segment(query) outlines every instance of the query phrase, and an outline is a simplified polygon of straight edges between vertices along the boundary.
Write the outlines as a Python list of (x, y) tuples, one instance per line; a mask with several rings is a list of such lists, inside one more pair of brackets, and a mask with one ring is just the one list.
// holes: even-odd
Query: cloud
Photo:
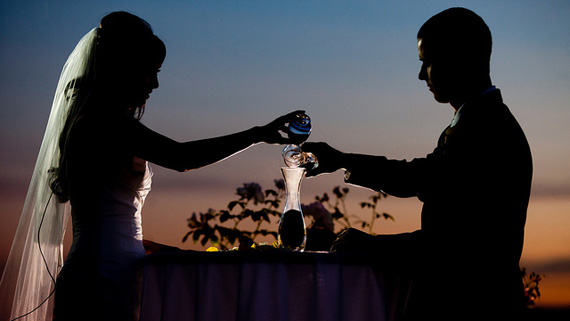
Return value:
[(570, 196), (570, 184), (566, 184), (562, 183), (561, 184), (549, 183), (541, 182), (543, 183), (533, 183), (532, 190), (532, 196)]
[(529, 269), (539, 274), (549, 275), (550, 274), (555, 274), (564, 273), (562, 274), (570, 273), (570, 257), (561, 257), (547, 261), (543, 261), (529, 262)]

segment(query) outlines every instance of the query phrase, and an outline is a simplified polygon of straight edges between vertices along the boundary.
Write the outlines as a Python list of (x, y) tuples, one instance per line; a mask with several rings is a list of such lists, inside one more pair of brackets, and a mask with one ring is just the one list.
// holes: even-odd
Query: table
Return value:
[(181, 251), (177, 252), (153, 254), (146, 256), (142, 298), (141, 321), (169, 321), (173, 320), (204, 321), (226, 320), (255, 321), (294, 321), (396, 320), (404, 311), (411, 283), (399, 275), (383, 272), (378, 263), (366, 255), (333, 253), (265, 252), (209, 252)]

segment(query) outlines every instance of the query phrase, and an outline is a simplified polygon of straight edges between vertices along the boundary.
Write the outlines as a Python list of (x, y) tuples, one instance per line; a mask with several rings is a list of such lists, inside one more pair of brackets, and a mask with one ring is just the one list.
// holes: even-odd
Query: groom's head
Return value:
[(492, 44), (491, 32), (483, 19), (473, 12), (464, 8), (451, 8), (437, 14), (424, 23), (417, 35), (419, 55), (423, 63), (419, 78), (427, 82), (437, 101), (446, 103), (454, 100), (452, 95), (462, 95), (467, 90), (488, 79)]

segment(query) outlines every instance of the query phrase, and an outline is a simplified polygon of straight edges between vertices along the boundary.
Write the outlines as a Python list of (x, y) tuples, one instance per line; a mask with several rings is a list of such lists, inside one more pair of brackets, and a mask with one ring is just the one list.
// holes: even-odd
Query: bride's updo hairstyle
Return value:
[[(122, 104), (121, 100), (128, 90), (128, 86), (137, 86), (129, 81), (131, 76), (135, 76), (148, 71), (149, 68), (156, 69), (163, 61), (166, 55), (166, 49), (164, 44), (153, 32), (152, 28), (148, 22), (128, 12), (118, 11), (107, 15), (100, 21), (96, 58), (97, 80), (99, 86), (104, 90), (104, 94), (111, 94), (118, 104)], [(143, 106), (121, 106), (129, 109), (133, 107), (132, 114), (140, 118)]]

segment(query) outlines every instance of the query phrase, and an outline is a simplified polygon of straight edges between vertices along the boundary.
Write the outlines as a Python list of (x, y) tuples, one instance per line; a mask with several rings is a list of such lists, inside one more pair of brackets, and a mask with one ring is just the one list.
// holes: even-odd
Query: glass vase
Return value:
[(284, 178), (286, 195), (285, 203), (282, 216), (279, 223), (278, 234), (278, 238), (279, 246), (285, 249), (296, 251), (303, 251), (306, 243), (306, 228), (303, 214), (301, 209), (300, 200), (300, 190), (301, 182), (304, 176), (306, 169), (301, 167), (293, 168), (282, 167), (281, 170)]

